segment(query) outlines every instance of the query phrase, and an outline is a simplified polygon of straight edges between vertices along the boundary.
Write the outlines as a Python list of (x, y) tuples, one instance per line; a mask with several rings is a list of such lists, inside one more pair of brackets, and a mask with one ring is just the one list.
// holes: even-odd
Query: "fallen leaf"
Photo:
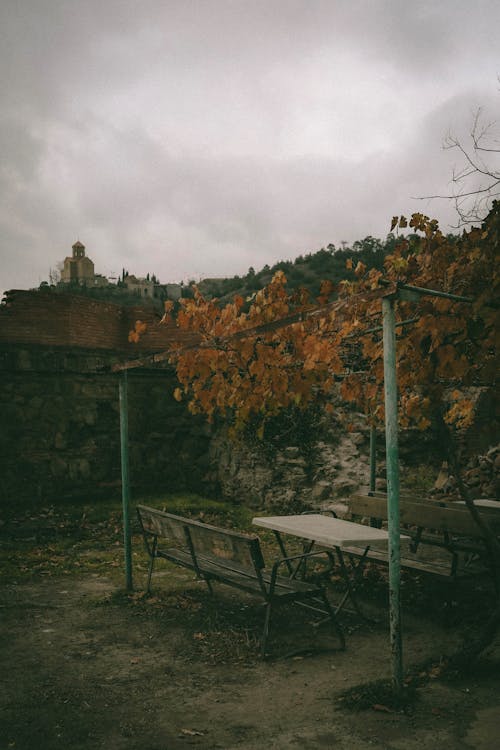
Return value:
[(389, 713), (392, 713), (392, 709), (391, 709), (387, 706), (383, 704), (373, 704), (372, 707), (373, 710), (378, 711)]

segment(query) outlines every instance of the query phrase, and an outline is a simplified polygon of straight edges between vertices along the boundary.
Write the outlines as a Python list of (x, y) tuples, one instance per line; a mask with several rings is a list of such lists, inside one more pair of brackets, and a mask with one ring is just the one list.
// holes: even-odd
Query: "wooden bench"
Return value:
[(326, 615), (331, 622), (339, 639), (341, 648), (345, 648), (344, 635), (321, 584), (296, 580), (284, 575), (279, 575), (279, 569), (303, 557), (311, 557), (319, 555), (331, 555), (326, 551), (316, 552), (278, 560), (267, 570), (258, 537), (222, 528), (140, 505), (136, 508), (150, 562), (147, 584), (147, 590), (149, 594), (155, 559), (161, 558), (194, 571), (198, 578), (204, 580), (213, 595), (212, 582), (217, 581), (256, 595), (265, 602), (265, 613), (261, 644), (261, 655), (265, 658), (273, 605), (277, 603), (296, 603)]
[[(400, 500), (400, 530), (407, 538), (401, 540), (401, 567), (452, 581), (462, 577), (492, 573), (486, 544), (479, 528), (466, 508), (430, 500), (423, 500), (402, 496)], [(353, 495), (348, 502), (350, 514), (357, 519), (366, 518), (374, 525), (384, 525), (388, 518), (386, 494), (378, 493), (369, 493), (364, 495)], [(496, 535), (500, 536), (500, 514), (496, 511), (485, 512), (481, 508), (481, 517)], [(366, 560), (388, 564), (388, 549), (370, 548), (366, 554)], [(352, 547), (344, 552), (360, 558), (366, 551)]]

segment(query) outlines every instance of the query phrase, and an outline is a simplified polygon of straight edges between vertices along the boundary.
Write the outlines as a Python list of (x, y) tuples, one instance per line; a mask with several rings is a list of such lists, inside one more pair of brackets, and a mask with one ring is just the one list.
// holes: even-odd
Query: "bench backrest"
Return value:
[(221, 528), (195, 521), (190, 521), (188, 527), (189, 532), (196, 554), (206, 555), (217, 558), (227, 564), (233, 562), (245, 567), (253, 568), (261, 571), (265, 566), (258, 537), (231, 530)]
[(231, 563), (258, 571), (265, 567), (258, 537), (219, 527), (161, 511), (146, 506), (138, 505), (137, 510), (143, 531), (156, 537), (168, 540), (173, 544), (189, 551), (195, 558), (204, 556), (213, 558), (227, 565)]
[[(401, 497), (399, 511), (401, 525), (409, 525), (459, 535), (479, 538), (482, 534), (467, 508), (463, 506), (459, 508), (441, 504), (437, 501), (429, 501), (413, 502)], [(353, 495), (349, 500), (349, 507), (352, 514), (366, 516), (386, 521), (388, 516), (386, 496), (377, 496), (361, 495)], [(482, 509), (478, 509), (482, 518), (496, 535), (500, 535), (500, 511), (486, 511)]]
[(186, 535), (184, 518), (145, 506), (139, 505), (136, 509), (143, 532), (166, 540), (170, 540), (172, 544), (184, 548), (188, 548), (188, 540)]

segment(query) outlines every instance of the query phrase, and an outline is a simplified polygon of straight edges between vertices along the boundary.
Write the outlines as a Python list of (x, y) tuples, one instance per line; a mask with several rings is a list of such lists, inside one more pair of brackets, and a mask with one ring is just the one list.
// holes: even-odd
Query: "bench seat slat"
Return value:
[[(202, 574), (213, 579), (224, 581), (229, 578), (230, 582), (239, 588), (253, 592), (260, 592), (260, 584), (253, 573), (244, 567), (233, 564), (221, 565), (219, 558), (213, 558), (206, 555), (197, 555), (197, 563)], [(317, 586), (313, 584), (283, 576), (277, 576), (274, 595), (280, 598), (288, 597), (294, 597), (300, 594), (307, 596), (317, 594)], [(157, 549), (156, 555), (173, 563), (195, 570), (191, 554), (188, 549), (168, 548)], [(270, 585), (271, 573), (264, 570), (261, 575), (265, 584)]]
[[(474, 560), (469, 563), (461, 562), (454, 572), (452, 568), (452, 558), (447, 559), (438, 559), (426, 560), (415, 553), (412, 555), (408, 553), (401, 554), (400, 563), (402, 568), (424, 573), (432, 574), (444, 579), (449, 579), (452, 575), (456, 578), (464, 578), (488, 572), (486, 567), (479, 561)], [(365, 557), (366, 560), (388, 565), (389, 559), (387, 551), (375, 549), (370, 549)], [(365, 552), (365, 548), (355, 547), (351, 547), (343, 550), (344, 555), (351, 555), (357, 557), (363, 557)]]

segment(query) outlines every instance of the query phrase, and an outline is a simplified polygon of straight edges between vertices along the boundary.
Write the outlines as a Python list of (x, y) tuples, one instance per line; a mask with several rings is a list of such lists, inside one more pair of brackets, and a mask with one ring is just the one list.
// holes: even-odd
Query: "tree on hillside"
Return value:
[(294, 261), (288, 260), (280, 260), (272, 266), (266, 265), (258, 272), (251, 266), (245, 276), (219, 279), (204, 279), (199, 285), (205, 297), (218, 298), (220, 304), (225, 304), (235, 294), (240, 295), (246, 299), (269, 283), (277, 271), (283, 271), (287, 279), (287, 288), (290, 292), (304, 286), (314, 298), (319, 295), (322, 280), (327, 279), (336, 284), (347, 276), (352, 281), (355, 275), (346, 271), (346, 260), (353, 259), (355, 266), (360, 259), (369, 269), (373, 267), (381, 270), (385, 256), (394, 250), (395, 238), (393, 234), (389, 234), (385, 241), (369, 236), (353, 244), (352, 248), (343, 243), (339, 250), (332, 243), (317, 251), (298, 256)]

